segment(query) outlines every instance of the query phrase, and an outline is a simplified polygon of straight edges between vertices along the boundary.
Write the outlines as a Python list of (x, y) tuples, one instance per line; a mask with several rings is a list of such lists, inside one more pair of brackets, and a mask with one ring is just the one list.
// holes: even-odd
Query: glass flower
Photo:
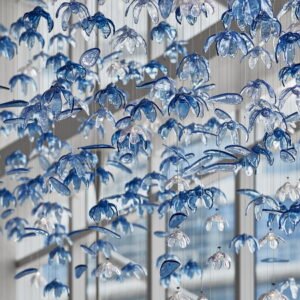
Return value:
[(60, 52), (58, 52), (58, 53), (52, 56), (48, 57), (48, 58), (46, 62), (46, 68), (50, 68), (49, 67), (53, 68), (54, 72), (55, 72), (64, 65), (66, 64), (69, 59), (68, 57)]
[(241, 234), (236, 236), (231, 240), (230, 247), (234, 247), (235, 250), (237, 254), (238, 254), (242, 246), (243, 246), (247, 245), (249, 249), (250, 252), (253, 253), (258, 250), (260, 246), (258, 240), (254, 237), (250, 235), (245, 234)]
[(66, 294), (70, 295), (70, 291), (69, 287), (61, 282), (54, 279), (54, 280), (48, 283), (44, 288), (44, 297), (47, 297), (52, 291), (53, 293), (55, 298), (59, 298), (63, 295)]
[(282, 35), (281, 35), (276, 46), (275, 53), (275, 58), (277, 63), (279, 62), (279, 58), (282, 52), (285, 61), (288, 65), (292, 65), (294, 63), (296, 52), (297, 47), (299, 47), (300, 39), (300, 33), (299, 33), (288, 32)]
[(284, 15), (290, 10), (291, 11), (292, 21), (295, 22), (300, 19), (299, 1), (300, 0), (288, 0), (283, 6), (282, 8), (278, 14), (278, 19), (279, 19)]
[(284, 130), (280, 128), (275, 128), (273, 132), (270, 133), (266, 132), (264, 137), (263, 140), (264, 143), (266, 148), (271, 150), (273, 147), (273, 149), (277, 149), (284, 150), (289, 148), (292, 147), (292, 143), (290, 134)]
[(252, 37), (255, 37), (257, 31), (260, 27), (260, 34), (261, 40), (262, 42), (267, 43), (270, 39), (272, 37), (278, 38), (280, 36), (281, 32), (281, 23), (275, 18), (268, 15), (267, 13), (263, 12), (264, 13), (260, 13), (253, 23), (252, 23), (250, 32)]
[(105, 260), (107, 261), (101, 264), (93, 270), (92, 275), (93, 273), (93, 276), (108, 280), (121, 275), (121, 270), (110, 262), (109, 260)]
[(283, 67), (279, 72), (279, 77), (284, 87), (286, 83), (286, 82), (291, 79), (295, 79), (298, 84), (299, 80), (300, 68), (300, 63), (296, 64), (293, 64), (289, 66)]
[(63, 51), (64, 47), (68, 46), (69, 45), (73, 47), (77, 46), (76, 45), (76, 42), (74, 38), (70, 36), (65, 35), (61, 33), (58, 33), (50, 38), (49, 43), (49, 49), (54, 48), (52, 49), (57, 49), (57, 51)]
[(29, 49), (32, 49), (35, 45), (35, 41), (38, 41), (40, 44), (41, 48), (43, 48), (45, 44), (45, 41), (42, 35), (38, 32), (31, 28), (28, 29), (22, 33), (19, 39), (19, 44), (20, 46), (23, 41), (26, 44)]
[(118, 212), (116, 207), (114, 204), (110, 203), (106, 200), (103, 200), (103, 199), (99, 201), (98, 204), (92, 207), (89, 212), (89, 216), (97, 223), (101, 221), (103, 217), (106, 219), (110, 220), (111, 219), (118, 214)]
[(107, 39), (110, 35), (115, 33), (115, 26), (112, 20), (108, 18), (105, 17), (103, 13), (99, 12), (96, 12), (96, 14), (85, 19), (81, 22), (81, 26), (86, 34), (90, 36), (95, 27), (100, 31), (105, 39)]
[(228, 271), (231, 267), (231, 261), (232, 263), (230, 256), (221, 250), (221, 247), (218, 247), (218, 251), (208, 258), (208, 264), (214, 269), (218, 270), (223, 269), (228, 269)]
[(205, 1), (197, 0), (175, 0), (175, 13), (176, 21), (181, 25), (182, 21), (184, 17), (190, 25), (194, 25), (197, 20), (198, 17), (202, 14), (207, 17), (209, 12), (214, 13), (215, 9), (215, 5), (213, 1), (209, 0), (203, 0)]
[(177, 31), (175, 27), (171, 26), (171, 25), (164, 21), (161, 22), (151, 30), (150, 36), (152, 40), (156, 41), (158, 43), (162, 43), (163, 40), (166, 40), (171, 42), (175, 39), (177, 35)]
[(227, 132), (229, 132), (231, 137), (231, 140), (233, 144), (240, 144), (240, 136), (239, 132), (243, 132), (245, 134), (246, 138), (246, 143), (248, 140), (248, 131), (246, 127), (242, 124), (233, 120), (229, 114), (224, 111), (220, 109), (215, 109), (215, 113), (220, 120), (223, 121), (220, 125), (217, 132), (217, 136), (216, 143), (218, 146), (223, 142)]
[(10, 89), (13, 90), (16, 86), (19, 83), (21, 86), (21, 90), (24, 95), (27, 95), (29, 86), (30, 88), (31, 86), (34, 92), (37, 91), (37, 85), (34, 79), (26, 74), (20, 73), (21, 74), (14, 75), (9, 81)]
[(260, 58), (266, 67), (267, 69), (271, 69), (272, 65), (273, 58), (269, 51), (260, 46), (256, 46), (249, 50), (247, 54), (242, 57), (241, 60), (248, 59), (248, 64), (251, 70), (252, 69), (253, 70), (257, 64)]
[(168, 71), (166, 67), (157, 61), (155, 60), (151, 60), (151, 61), (143, 66), (143, 71), (147, 74), (148, 74), (151, 79), (155, 79), (160, 71), (163, 75), (167, 75)]
[(133, 54), (137, 48), (142, 47), (142, 48), (146, 53), (146, 46), (147, 48), (146, 42), (143, 37), (139, 34), (133, 29), (132, 29), (126, 25), (116, 31), (111, 41), (112, 45), (112, 47), (116, 50), (120, 50), (124, 48), (125, 47), (130, 54)]
[(271, 85), (266, 82), (265, 80), (257, 79), (256, 80), (250, 81), (245, 85), (241, 91), (241, 93), (244, 97), (244, 95), (248, 97), (255, 103), (260, 100), (263, 94), (267, 94), (270, 99), (275, 102), (276, 100), (276, 94), (274, 90)]
[(133, 6), (133, 19), (135, 24), (137, 24), (139, 21), (139, 17), (142, 10), (142, 8), (146, 8), (149, 15), (153, 23), (158, 23), (159, 18), (159, 14), (157, 5), (156, 1), (148, 0), (132, 0), (125, 12), (125, 14), (126, 18), (128, 14), (131, 7)]
[(234, 31), (225, 31), (213, 35), (208, 38), (204, 46), (204, 51), (207, 52), (210, 47), (214, 42), (216, 43), (216, 47), (217, 55), (224, 57), (228, 56), (233, 57), (235, 57), (239, 49), (245, 56), (247, 54), (250, 49), (249, 43), (251, 45), (252, 45), (252, 41), (251, 40), (245, 33), (241, 33)]
[(208, 109), (207, 104), (202, 98), (196, 95), (193, 95), (191, 91), (187, 89), (182, 87), (178, 91), (174, 96), (169, 103), (168, 108), (168, 113), (170, 116), (171, 112), (175, 112), (181, 120), (184, 120), (188, 115), (190, 110), (192, 110), (197, 117), (203, 117), (204, 115), (205, 109)]
[(173, 41), (171, 44), (166, 47), (164, 54), (164, 56), (169, 58), (170, 62), (174, 64), (178, 62), (180, 56), (185, 56), (188, 54), (187, 49), (186, 47), (187, 43), (186, 41)]
[(72, 14), (77, 15), (82, 22), (84, 19), (89, 17), (89, 12), (87, 6), (75, 0), (71, 0), (70, 2), (63, 2), (59, 7), (56, 12), (56, 18), (58, 18), (60, 14), (61, 10), (63, 10), (61, 18), (62, 22), (61, 23), (63, 31), (66, 31), (69, 27), (69, 22), (71, 18)]
[(205, 83), (210, 80), (210, 71), (208, 61), (206, 58), (195, 53), (186, 56), (182, 59), (177, 69), (177, 73), (178, 77), (182, 80), (186, 80), (191, 79), (191, 82), (195, 85), (197, 85)]
[(278, 289), (275, 288), (273, 289), (268, 292), (261, 295), (258, 300), (288, 300), (288, 297), (287, 297), (281, 293)]
[(286, 183), (285, 183), (280, 187), (278, 189), (275, 194), (277, 199), (282, 202), (289, 200), (294, 202), (300, 198), (300, 191), (297, 186), (292, 185), (288, 180)]
[(165, 185), (165, 189), (170, 190), (183, 191), (188, 189), (189, 187), (189, 181), (181, 176), (179, 175), (175, 175), (167, 181)]
[(219, 231), (224, 231), (225, 225), (228, 226), (228, 222), (227, 221), (223, 216), (218, 213), (215, 214), (207, 218), (205, 222), (205, 228), (207, 231), (211, 231), (212, 227), (214, 223), (216, 224)]
[(268, 244), (271, 249), (277, 249), (278, 246), (280, 242), (285, 242), (285, 240), (281, 237), (277, 235), (273, 232), (270, 230), (266, 235), (259, 240), (259, 244), (261, 248), (262, 247), (267, 244)]
[(124, 266), (121, 270), (122, 274), (121, 276), (125, 278), (132, 277), (134, 277), (140, 280), (141, 279), (146, 277), (147, 273), (145, 269), (145, 268), (140, 265), (135, 263), (130, 262)]
[(186, 248), (190, 243), (190, 239), (185, 233), (180, 230), (175, 230), (175, 231), (168, 235), (167, 239), (168, 247), (173, 247), (178, 246), (181, 248)]
[(54, 26), (54, 23), (49, 13), (45, 11), (42, 7), (38, 6), (36, 6), (33, 10), (24, 14), (23, 19), (25, 22), (29, 22), (32, 29), (36, 31), (39, 25), (41, 18), (43, 18), (47, 21), (48, 31), (49, 32), (51, 32)]
[(36, 273), (32, 276), (30, 282), (31, 280), (31, 285), (35, 286), (37, 288), (41, 288), (46, 285), (46, 280), (43, 275), (39, 272)]

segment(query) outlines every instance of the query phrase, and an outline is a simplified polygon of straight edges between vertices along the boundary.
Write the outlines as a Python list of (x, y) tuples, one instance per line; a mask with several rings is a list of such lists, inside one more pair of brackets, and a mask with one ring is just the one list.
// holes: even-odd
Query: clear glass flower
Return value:
[(271, 249), (277, 249), (278, 246), (280, 242), (285, 242), (285, 240), (281, 237), (275, 234), (274, 232), (270, 231), (264, 237), (259, 240), (259, 243), (260, 247), (265, 246), (267, 243)]
[(139, 34), (133, 29), (126, 25), (116, 31), (112, 39), (112, 44), (113, 48), (117, 51), (122, 49), (125, 47), (130, 54), (132, 54), (135, 52), (136, 48), (142, 47), (146, 53), (146, 51), (147, 47), (146, 42), (143, 37)]
[(181, 248), (186, 248), (190, 243), (190, 239), (185, 233), (180, 230), (176, 230), (170, 234), (167, 239), (168, 247), (171, 247), (178, 246)]
[(116, 276), (120, 276), (121, 274), (121, 272), (119, 268), (114, 265), (108, 260), (107, 261), (101, 264), (94, 270), (93, 274), (95, 277), (99, 277), (105, 279), (111, 279)]
[(175, 175), (167, 181), (165, 187), (167, 190), (171, 190), (182, 191), (187, 190), (189, 187), (189, 182), (181, 176), (179, 175)]
[(300, 191), (298, 187), (293, 185), (288, 181), (282, 185), (276, 192), (276, 198), (282, 202), (283, 202), (286, 200), (290, 200), (294, 202), (295, 201), (300, 198)]
[(52, 232), (54, 230), (55, 226), (54, 225), (54, 221), (50, 219), (52, 218), (47, 217), (44, 217), (37, 219), (34, 224), (36, 228), (39, 228), (48, 232)]
[(44, 287), (45, 283), (46, 285), (46, 280), (40, 272), (36, 272), (31, 278), (31, 285), (37, 287), (35, 288), (40, 288)]
[(218, 213), (217, 213), (213, 215), (212, 216), (207, 218), (205, 224), (205, 228), (208, 232), (209, 231), (212, 229), (213, 224), (216, 224), (219, 231), (224, 231), (225, 225), (228, 226), (228, 222), (227, 221), (223, 216)]
[(218, 251), (208, 258), (208, 264), (214, 269), (218, 270), (223, 269), (228, 269), (228, 271), (231, 267), (231, 263), (232, 261), (229, 255), (224, 252), (221, 251), (221, 247), (218, 247)]
[(177, 288), (177, 290), (172, 296), (167, 299), (170, 300), (191, 300), (190, 297), (187, 296), (183, 294), (180, 290), (180, 288)]
[(140, 137), (141, 137), (145, 140), (143, 141), (150, 140), (151, 140), (150, 132), (145, 128), (139, 125), (134, 125), (131, 125), (122, 130), (121, 134), (119, 138), (119, 142), (122, 143), (129, 134), (129, 142), (134, 145), (139, 143), (141, 139)]
[(288, 298), (279, 291), (276, 289), (272, 289), (272, 290), (266, 293), (265, 293), (259, 297), (259, 300), (288, 300)]

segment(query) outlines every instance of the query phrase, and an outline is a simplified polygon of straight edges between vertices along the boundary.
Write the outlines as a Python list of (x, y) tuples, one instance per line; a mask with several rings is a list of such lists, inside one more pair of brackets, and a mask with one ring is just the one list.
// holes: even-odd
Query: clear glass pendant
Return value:
[(271, 249), (277, 249), (278, 246), (280, 242), (285, 242), (285, 240), (281, 237), (277, 235), (270, 229), (270, 233), (269, 231), (264, 237), (259, 240), (259, 244), (261, 248), (262, 247), (267, 244), (268, 244)]
[(99, 277), (105, 279), (111, 279), (116, 276), (120, 276), (121, 274), (121, 272), (119, 268), (114, 265), (108, 260), (107, 261), (101, 264), (94, 270), (93, 274), (95, 277)]
[(221, 251), (221, 247), (218, 247), (218, 251), (208, 258), (208, 264), (214, 269), (218, 270), (222, 269), (226, 269), (230, 270), (232, 261), (229, 255), (224, 252)]
[(176, 230), (170, 234), (167, 239), (168, 246), (171, 247), (178, 246), (181, 248), (186, 248), (190, 243), (190, 239), (185, 233), (180, 230)]

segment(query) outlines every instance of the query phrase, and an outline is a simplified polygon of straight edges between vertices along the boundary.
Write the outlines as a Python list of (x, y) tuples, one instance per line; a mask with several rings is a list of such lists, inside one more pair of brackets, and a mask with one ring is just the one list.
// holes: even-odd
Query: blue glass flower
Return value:
[(21, 74), (14, 75), (9, 81), (10, 89), (13, 90), (16, 86), (18, 82), (19, 82), (21, 86), (21, 90), (24, 95), (27, 95), (28, 91), (28, 88), (31, 86), (34, 92), (37, 90), (37, 85), (33, 78), (25, 74), (21, 73)]
[(89, 216), (97, 223), (101, 221), (104, 218), (109, 220), (118, 215), (118, 211), (116, 205), (113, 204), (104, 199), (101, 199), (96, 205), (91, 208), (89, 212)]
[(29, 23), (32, 28), (32, 29), (36, 31), (39, 25), (41, 18), (43, 18), (47, 21), (48, 31), (49, 32), (51, 32), (54, 26), (54, 23), (49, 13), (45, 11), (42, 7), (38, 6), (36, 6), (33, 10), (24, 14), (23, 18), (25, 22), (29, 22)]
[(109, 242), (104, 240), (100, 240), (100, 239), (91, 244), (91, 246), (89, 247), (97, 256), (100, 251), (103, 252), (103, 253), (106, 258), (110, 258), (112, 253), (110, 252), (118, 250)]
[(249, 81), (241, 91), (241, 94), (244, 95), (244, 94), (248, 97), (254, 102), (255, 102), (260, 99), (261, 99), (262, 95), (266, 92), (269, 97), (275, 102), (276, 102), (276, 95), (274, 90), (271, 85), (266, 82), (265, 80), (257, 79), (256, 80), (250, 81)]
[(295, 79), (298, 84), (300, 81), (299, 77), (300, 75), (300, 63), (298, 64), (292, 64), (291, 66), (283, 67), (279, 72), (279, 78), (284, 86), (285, 86), (285, 84), (290, 78)]
[(48, 261), (50, 265), (56, 263), (57, 263), (61, 265), (69, 264), (67, 263), (71, 262), (71, 253), (68, 251), (63, 247), (57, 247), (55, 248), (49, 252), (49, 257)]
[(144, 72), (149, 75), (149, 76), (151, 79), (155, 79), (160, 71), (163, 75), (167, 75), (168, 71), (166, 67), (157, 61), (155, 60), (151, 60), (150, 62), (146, 64), (142, 67)]
[(10, 27), (10, 33), (15, 40), (19, 40), (20, 36), (21, 36), (22, 32), (26, 30), (26, 28), (30, 27), (27, 21), (26, 23), (23, 17), (22, 17), (17, 20), (17, 21), (12, 23)]
[(67, 61), (65, 65), (58, 69), (56, 73), (58, 79), (62, 79), (71, 82), (73, 82), (79, 79), (84, 78), (85, 78), (87, 72), (85, 68), (79, 64), (75, 63), (71, 61)]
[(112, 45), (113, 48), (117, 51), (122, 49), (125, 47), (129, 53), (129, 54), (133, 54), (137, 48), (141, 48), (146, 52), (147, 45), (146, 42), (143, 37), (139, 34), (133, 29), (126, 25), (116, 31), (111, 41)]
[(200, 267), (198, 263), (192, 260), (190, 260), (182, 267), (181, 272), (189, 278), (191, 279), (197, 276), (200, 276), (202, 272)]
[(130, 262), (123, 267), (122, 266), (121, 273), (121, 280), (123, 280), (125, 278), (136, 277), (134, 278), (141, 279), (145, 278), (146, 275), (147, 277), (147, 272), (145, 268), (140, 265), (136, 263), (134, 263)]
[(65, 294), (68, 294), (69, 296), (70, 292), (69, 287), (61, 282), (54, 279), (54, 280), (48, 283), (47, 284), (44, 288), (44, 293), (43, 291), (44, 297), (46, 297), (51, 293), (53, 293), (55, 298), (59, 298)]
[(195, 53), (186, 56), (182, 59), (177, 69), (177, 76), (182, 80), (186, 80), (191, 79), (192, 83), (195, 85), (206, 83), (208, 81), (209, 81), (210, 76), (210, 72), (208, 62), (206, 58)]
[(166, 47), (164, 54), (164, 56), (169, 58), (170, 62), (174, 64), (178, 62), (179, 56), (183, 56), (183, 57), (187, 55), (187, 47), (186, 49), (187, 42), (185, 41), (173, 41), (171, 44)]
[(6, 58), (10, 60), (14, 58), (14, 57), (17, 53), (17, 47), (16, 43), (15, 43), (7, 36), (2, 36), (4, 37), (0, 37), (0, 54)]
[(189, 0), (184, 2), (182, 1), (177, 1), (175, 8), (175, 13), (176, 21), (181, 25), (182, 21), (184, 17), (190, 25), (194, 25), (196, 22), (198, 17), (202, 14), (206, 17), (208, 17), (208, 12), (214, 13), (215, 7), (214, 3), (210, 0), (198, 1)]
[(203, 117), (204, 115), (204, 110), (208, 108), (206, 102), (200, 97), (193, 95), (191, 92), (184, 88), (181, 88), (175, 95), (171, 100), (168, 106), (168, 113), (170, 116), (171, 112), (175, 112), (181, 120), (184, 120), (188, 115), (190, 110), (194, 110), (193, 111), (197, 117)]
[(252, 205), (254, 206), (254, 213), (257, 220), (260, 220), (262, 217), (262, 213), (264, 209), (268, 207), (268, 208), (277, 209), (279, 208), (279, 204), (278, 201), (271, 197), (260, 193), (255, 190), (249, 189), (242, 189), (238, 190), (238, 194), (239, 193), (246, 196), (250, 198), (251, 200), (247, 206), (245, 214), (247, 215), (247, 214), (249, 210)]
[(166, 105), (171, 98), (175, 95), (176, 91), (176, 84), (174, 80), (168, 77), (165, 76), (158, 79), (138, 86), (139, 87), (137, 88), (146, 89), (150, 88), (150, 97), (152, 97), (162, 102)]
[(280, 128), (275, 128), (273, 132), (270, 133), (266, 132), (264, 136), (263, 141), (265, 145), (266, 148), (271, 150), (275, 148), (275, 149), (279, 148), (281, 150), (290, 148), (292, 145), (291, 137), (289, 133)]
[(249, 122), (248, 131), (251, 132), (254, 127), (256, 120), (260, 117), (261, 120), (263, 120), (266, 130), (267, 131), (269, 132), (273, 130), (276, 122), (280, 122), (278, 123), (286, 128), (287, 127), (284, 115), (273, 105), (266, 101), (261, 99), (258, 103), (249, 108)]
[(292, 65), (294, 62), (296, 54), (296, 49), (300, 47), (300, 33), (294, 32), (287, 32), (280, 36), (280, 37), (276, 46), (275, 53), (275, 58), (277, 63), (279, 62), (279, 58), (281, 53), (283, 54), (285, 62), (289, 65)]
[(111, 83), (110, 82), (103, 90), (99, 90), (95, 95), (94, 97), (96, 102), (97, 102), (102, 106), (109, 104), (114, 105), (115, 109), (119, 109), (123, 107), (125, 107), (127, 99), (126, 93), (121, 89), (115, 85)]
[(255, 37), (257, 31), (260, 27), (260, 33), (261, 39), (263, 42), (267, 43), (271, 37), (279, 37), (281, 33), (281, 24), (277, 19), (270, 16), (267, 13), (263, 12), (264, 13), (260, 13), (253, 23), (252, 23), (250, 32), (252, 37)]
[(235, 250), (237, 254), (238, 254), (242, 246), (243, 246), (247, 245), (249, 249), (250, 252), (253, 253), (256, 251), (258, 251), (260, 247), (259, 244), (258, 240), (254, 237), (250, 235), (244, 234), (240, 234), (233, 238), (230, 244), (230, 247), (234, 247)]
[(143, 8), (146, 8), (149, 15), (153, 23), (158, 23), (159, 17), (158, 7), (157, 6), (156, 1), (148, 0), (132, 0), (125, 12), (125, 14), (126, 18), (128, 14), (131, 7), (133, 6), (133, 19), (135, 24), (137, 24), (138, 23), (140, 14)]
[(204, 47), (204, 51), (207, 52), (210, 47), (214, 42), (216, 43), (216, 47), (217, 55), (224, 57), (228, 56), (233, 57), (235, 57), (239, 49), (244, 55), (248, 55), (247, 54), (250, 49), (249, 45), (253, 45), (253, 43), (246, 33), (239, 33), (235, 31), (225, 31), (213, 35), (208, 38), (205, 43)]
[(77, 15), (79, 18), (81, 22), (90, 16), (88, 9), (85, 5), (75, 0), (71, 0), (70, 2), (63, 2), (59, 7), (56, 13), (56, 18), (58, 18), (60, 14), (61, 11), (64, 10), (62, 13), (61, 17), (62, 23), (61, 21), (63, 31), (66, 31), (69, 27), (69, 23), (72, 15)]
[(9, 208), (9, 207), (17, 205), (16, 204), (16, 198), (10, 191), (5, 188), (1, 188), (3, 189), (0, 189), (0, 203), (1, 207), (5, 208)]
[(57, 53), (57, 54), (48, 57), (46, 63), (46, 68), (52, 67), (54, 71), (55, 72), (64, 65), (66, 64), (69, 59), (68, 57), (60, 52)]
[(85, 19), (81, 22), (81, 26), (87, 35), (90, 36), (95, 27), (102, 33), (103, 37), (107, 39), (110, 35), (115, 33), (115, 26), (112, 20), (108, 18), (105, 17), (103, 13), (99, 12), (96, 13), (96, 14)]
[(221, 123), (217, 133), (217, 137), (216, 144), (219, 146), (221, 144), (225, 137), (227, 132), (229, 132), (231, 136), (231, 140), (233, 144), (240, 144), (240, 138), (239, 131), (244, 133), (246, 137), (246, 143), (248, 139), (248, 131), (246, 127), (242, 124), (233, 120), (229, 114), (224, 111), (220, 109), (215, 109), (215, 113), (220, 120), (224, 122), (222, 123)]
[(142, 112), (146, 118), (151, 122), (155, 121), (157, 117), (157, 113), (159, 112), (163, 114), (159, 107), (156, 104), (156, 103), (148, 99), (144, 98), (137, 103), (131, 103), (126, 106), (125, 110), (130, 113), (131, 118), (134, 120), (141, 120), (142, 118)]
[(177, 36), (177, 32), (176, 28), (164, 21), (161, 22), (151, 30), (150, 35), (151, 39), (157, 42), (158, 43), (160, 43), (165, 40), (172, 42), (176, 37)]
[(76, 43), (75, 39), (73, 37), (65, 35), (61, 33), (58, 33), (51, 37), (49, 41), (49, 46), (50, 50), (52, 48), (59, 50), (57, 51), (63, 51), (64, 47), (68, 45), (70, 45), (73, 47), (75, 47)]
[(250, 68), (250, 69), (254, 69), (259, 59), (260, 58), (266, 67), (267, 69), (271, 69), (272, 65), (273, 58), (269, 51), (260, 46), (256, 46), (249, 50), (247, 54), (242, 57), (241, 60), (248, 59), (248, 64)]
[(29, 49), (32, 49), (35, 45), (35, 41), (37, 40), (40, 44), (42, 48), (44, 47), (45, 43), (45, 41), (42, 35), (38, 32), (31, 28), (29, 28), (21, 34), (19, 41), (19, 44), (20, 46), (23, 41), (26, 44)]
[(19, 241), (26, 236), (26, 231), (25, 229), (29, 224), (27, 220), (23, 218), (18, 217), (14, 217), (6, 222), (5, 227), (6, 232), (7, 230), (7, 235), (8, 239), (10, 239), (14, 238), (16, 240), (14, 241)]

